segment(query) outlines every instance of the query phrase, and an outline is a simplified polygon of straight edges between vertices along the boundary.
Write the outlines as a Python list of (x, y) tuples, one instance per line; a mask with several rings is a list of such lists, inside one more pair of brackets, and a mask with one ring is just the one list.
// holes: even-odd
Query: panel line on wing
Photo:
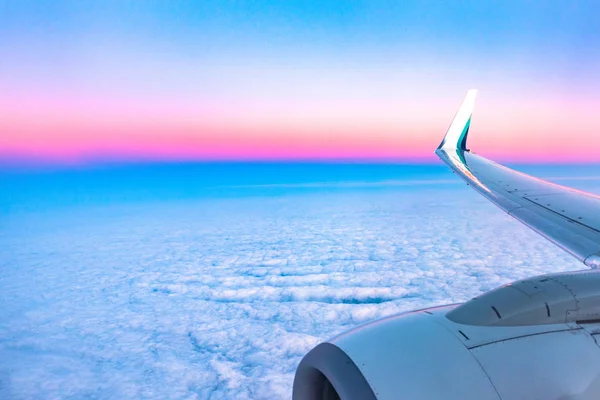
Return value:
[(549, 208), (530, 199), (526, 197), (523, 197), (523, 199), (532, 203), (541, 208), (559, 216), (570, 222), (577, 224), (584, 227), (592, 230), (600, 234), (600, 230), (590, 226), (580, 221), (572, 219), (571, 217), (567, 216)]

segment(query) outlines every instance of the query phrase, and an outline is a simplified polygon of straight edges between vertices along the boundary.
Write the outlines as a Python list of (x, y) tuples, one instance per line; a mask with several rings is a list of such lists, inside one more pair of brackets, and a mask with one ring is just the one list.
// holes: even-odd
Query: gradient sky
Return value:
[(480, 94), (473, 119), (470, 146), (483, 155), (511, 161), (600, 162), (600, 3), (552, 1), (495, 2), (387, 1), (4, 1), (0, 1), (0, 159), (30, 162), (85, 163), (101, 161), (299, 159), (392, 159), (429, 161), (468, 88), (479, 88)]

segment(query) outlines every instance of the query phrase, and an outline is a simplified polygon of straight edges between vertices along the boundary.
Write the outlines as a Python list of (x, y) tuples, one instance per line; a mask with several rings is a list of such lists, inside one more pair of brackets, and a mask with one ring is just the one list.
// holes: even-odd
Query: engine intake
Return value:
[(344, 399), (368, 400), (376, 398), (365, 378), (353, 361), (338, 347), (330, 343), (321, 343), (308, 353), (299, 364), (294, 382), (293, 393), (293, 398), (317, 400), (335, 400)]

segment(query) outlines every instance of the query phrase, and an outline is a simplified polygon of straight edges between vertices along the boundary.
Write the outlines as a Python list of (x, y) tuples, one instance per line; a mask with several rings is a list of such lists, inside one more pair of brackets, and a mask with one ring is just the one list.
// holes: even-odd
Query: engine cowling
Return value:
[[(297, 369), (293, 390), (294, 399), (449, 399), (600, 399), (600, 348), (596, 342), (600, 337), (600, 322), (596, 317), (598, 302), (592, 299), (600, 294), (600, 287), (589, 283), (600, 277), (596, 272), (594, 276), (583, 279), (578, 273), (545, 275), (504, 286), (463, 304), (439, 307), (397, 315), (372, 322), (340, 335), (316, 347), (304, 357)], [(531, 324), (526, 324), (523, 316), (531, 316)], [(507, 317), (506, 323), (502, 323), (502, 312)], [(545, 308), (556, 305), (548, 314)]]

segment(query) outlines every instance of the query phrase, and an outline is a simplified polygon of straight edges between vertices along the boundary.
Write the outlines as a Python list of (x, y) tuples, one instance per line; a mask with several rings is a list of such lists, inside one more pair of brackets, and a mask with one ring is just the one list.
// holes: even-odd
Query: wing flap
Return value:
[(595, 267), (600, 266), (600, 196), (559, 185), (516, 171), (477, 155), (466, 148), (466, 134), (463, 138), (455, 132), (469, 131), (474, 101), (474, 91), (469, 91), (466, 98), (441, 145), (437, 148), (436, 153), (443, 161), (475, 190), (512, 216), (573, 255), (588, 266)]

